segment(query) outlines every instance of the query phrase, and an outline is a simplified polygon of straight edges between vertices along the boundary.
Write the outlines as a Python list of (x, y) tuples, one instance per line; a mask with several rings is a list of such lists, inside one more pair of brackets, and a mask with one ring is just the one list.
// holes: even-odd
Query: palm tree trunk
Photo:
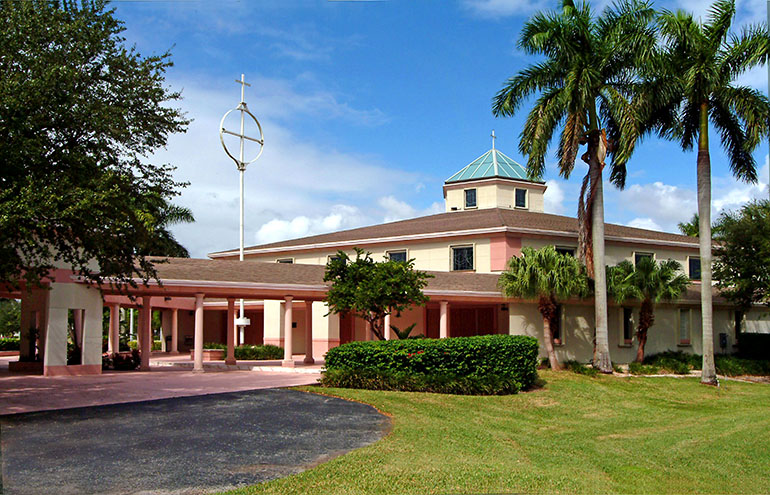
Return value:
[(699, 241), (701, 268), (701, 300), (702, 322), (702, 346), (703, 358), (701, 383), (716, 385), (717, 381), (714, 359), (713, 339), (712, 298), (711, 207), (711, 178), (708, 133), (708, 104), (703, 102), (700, 109), (700, 130), (697, 163), (697, 176), (699, 224)]
[(592, 150), (589, 166), (589, 172), (591, 176), (591, 185), (595, 188), (592, 206), (592, 234), (595, 292), (596, 357), (593, 365), (598, 367), (601, 372), (609, 374), (613, 372), (609, 351), (608, 334), (607, 301), (604, 232), (604, 217), (602, 171), (597, 155), (596, 150)]
[(639, 342), (637, 353), (636, 362), (642, 363), (644, 358), (644, 351), (647, 339), (649, 328), (653, 325), (654, 321), (653, 306), (652, 302), (649, 298), (645, 298), (642, 303), (640, 310), (639, 326), (637, 335)]
[(551, 328), (551, 323), (556, 313), (556, 305), (552, 298), (540, 297), (538, 304), (539, 309), (543, 318), (544, 328), (544, 341), (551, 369), (556, 371), (561, 370), (561, 366), (556, 356), (553, 344), (553, 338)]

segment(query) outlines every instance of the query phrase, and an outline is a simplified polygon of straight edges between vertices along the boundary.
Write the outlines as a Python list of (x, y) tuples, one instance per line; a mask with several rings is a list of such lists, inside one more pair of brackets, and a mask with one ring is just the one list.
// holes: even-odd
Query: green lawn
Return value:
[(341, 493), (506, 493), (510, 492), (565, 493), (769, 493), (770, 485), (770, 385), (723, 382), (721, 389), (700, 385), (696, 378), (591, 377), (545, 371), (540, 374), (548, 383), (541, 389), (513, 396), (482, 397), (337, 389), (303, 388), (367, 403), (394, 417), (392, 433), (371, 446), (346, 454), (309, 471), (231, 493)]

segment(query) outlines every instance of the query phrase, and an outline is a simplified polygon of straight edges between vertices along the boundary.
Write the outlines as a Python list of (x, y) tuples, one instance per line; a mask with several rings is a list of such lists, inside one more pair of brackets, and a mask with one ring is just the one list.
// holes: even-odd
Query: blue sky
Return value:
[[(266, 142), (263, 156), (246, 171), (246, 246), (443, 211), (442, 181), (490, 148), (490, 131), (495, 128), (498, 148), (520, 163), (526, 162), (516, 149), (525, 112), (510, 119), (495, 119), (491, 113), (491, 99), (507, 78), (534, 61), (514, 47), (522, 25), (535, 10), (556, 6), (556, 1), (491, 0), (397, 1), (158, 1), (119, 1), (112, 4), (127, 29), (123, 36), (143, 54), (158, 54), (170, 49), (175, 66), (167, 72), (167, 83), (184, 94), (179, 106), (194, 120), (186, 134), (171, 137), (168, 147), (153, 159), (177, 165), (177, 179), (191, 182), (177, 202), (192, 208), (198, 222), (172, 229), (195, 257), (238, 245), (238, 173), (218, 142), (218, 126), (223, 113), (237, 105), (241, 93), (235, 81), (244, 72), (248, 83), (246, 101), (263, 126)], [(630, 174), (626, 191), (606, 187), (606, 221), (674, 231), (677, 222), (688, 219), (696, 210), (694, 153), (684, 153), (671, 143), (648, 138), (628, 165)], [(747, 185), (732, 180), (717, 139), (712, 137), (713, 212), (734, 208), (752, 198), (768, 196), (767, 144), (754, 155), (761, 168), (761, 184)], [(586, 168), (579, 163), (570, 181), (557, 176), (552, 152), (546, 175), (548, 186), (546, 211), (574, 216), (578, 189)], [(737, 25), (766, 20), (766, 4), (764, 0), (739, 0)], [(695, 0), (657, 1), (657, 8), (684, 8), (702, 16), (708, 4)], [(741, 82), (767, 91), (767, 69), (760, 68), (742, 77)]]

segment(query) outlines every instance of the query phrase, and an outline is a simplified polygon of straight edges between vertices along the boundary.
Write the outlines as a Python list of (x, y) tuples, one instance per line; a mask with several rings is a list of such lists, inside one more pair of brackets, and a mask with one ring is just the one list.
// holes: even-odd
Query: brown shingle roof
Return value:
[[(251, 261), (173, 258), (165, 258), (166, 262), (155, 264), (161, 281), (183, 280), (231, 283), (235, 282), (272, 284), (281, 285), (321, 286), (329, 284), (323, 282), (325, 265), (287, 264)], [(453, 292), (500, 293), (497, 286), (499, 274), (493, 274), (462, 272), (440, 272), (430, 271), (434, 278), (429, 279), (426, 292)], [(692, 284), (679, 302), (697, 304), (700, 300), (700, 284)], [(714, 304), (727, 304), (716, 288), (713, 288)]]
[[(572, 217), (518, 210), (492, 208), (466, 211), (450, 212), (394, 222), (283, 241), (249, 247), (246, 250), (302, 246), (312, 244), (346, 242), (370, 239), (423, 234), (440, 234), (445, 232), (500, 228), (544, 231), (544, 234), (553, 233), (577, 235), (577, 220)], [(694, 237), (611, 224), (605, 224), (605, 234), (607, 238), (623, 238), (650, 241), (674, 242), (697, 247), (698, 239)], [(214, 256), (236, 251), (229, 250), (210, 254)]]

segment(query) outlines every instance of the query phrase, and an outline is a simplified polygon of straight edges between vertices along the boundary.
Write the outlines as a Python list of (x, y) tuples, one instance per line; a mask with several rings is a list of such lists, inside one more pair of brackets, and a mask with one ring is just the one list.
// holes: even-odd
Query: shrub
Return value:
[(491, 374), (476, 376), (460, 376), (452, 374), (429, 374), (367, 370), (334, 369), (325, 371), (321, 379), (321, 384), (327, 387), (350, 388), (376, 390), (407, 391), (454, 394), (459, 395), (497, 395), (514, 394), (521, 390), (521, 383), (514, 378)]
[(593, 377), (598, 376), (599, 370), (593, 367), (589, 367), (584, 364), (574, 360), (570, 360), (563, 363), (566, 370), (579, 374), (585, 375)]
[(651, 375), (659, 373), (659, 368), (653, 365), (645, 365), (637, 362), (629, 363), (629, 373), (636, 375)]
[(736, 356), (722, 355), (716, 355), (715, 362), (717, 373), (728, 376), (751, 375), (770, 375), (770, 361), (766, 360), (745, 359)]
[(209, 343), (204, 343), (203, 347), (204, 349), (219, 350), (226, 350), (228, 345), (224, 344), (215, 342), (207, 342)]
[(103, 369), (126, 370), (132, 370), (136, 369), (140, 366), (141, 362), (140, 352), (137, 350), (133, 350), (129, 352), (109, 353), (104, 353), (102, 356), (102, 365)]
[(644, 364), (648, 364), (656, 366), (669, 372), (681, 374), (687, 374), (692, 369), (699, 370), (702, 366), (702, 356), (695, 354), (687, 353), (680, 351), (667, 351), (660, 353), (646, 356), (644, 360)]
[[(158, 351), (162, 350), (162, 341), (160, 340), (154, 340), (152, 346), (152, 351)], [(132, 350), (136, 350), (138, 348), (138, 344), (136, 340), (131, 340), (127, 342), (128, 347)]]
[(20, 338), (8, 337), (10, 338), (0, 338), (0, 351), (16, 351), (20, 350)]
[(273, 345), (263, 345), (259, 346), (249, 345), (242, 345), (234, 348), (234, 353), (236, 360), (271, 360), (282, 359), (284, 355), (284, 349), (281, 347)]
[[(362, 381), (370, 380), (375, 372), (382, 377), (377, 380), (406, 382), (402, 375), (431, 376), (424, 379), (424, 384), (437, 383), (444, 379), (461, 383), (463, 378), (486, 380), (515, 380), (519, 389), (531, 386), (537, 377), (536, 370), (538, 362), (538, 343), (535, 338), (524, 336), (486, 335), (473, 337), (461, 337), (441, 339), (421, 339), (357, 342), (348, 343), (329, 350), (325, 356), (326, 372), (342, 370), (359, 374)], [(441, 386), (444, 390), (450, 386)], [(507, 386), (512, 389), (517, 387)]]

